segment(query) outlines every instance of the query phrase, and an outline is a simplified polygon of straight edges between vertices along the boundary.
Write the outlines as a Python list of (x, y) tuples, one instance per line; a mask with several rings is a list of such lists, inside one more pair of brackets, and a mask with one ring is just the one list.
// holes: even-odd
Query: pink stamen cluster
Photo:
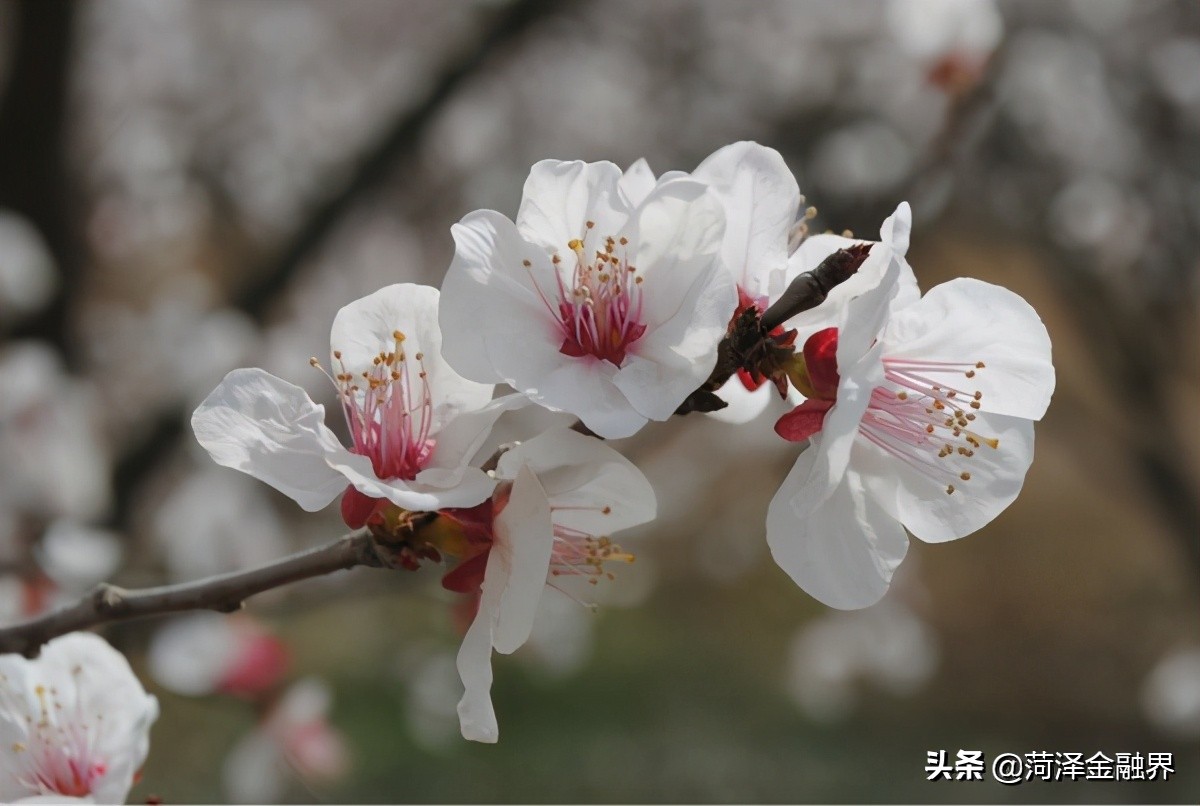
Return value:
[[(573, 357), (592, 356), (619, 366), (623, 363), (630, 346), (646, 332), (646, 325), (642, 323), (642, 279), (635, 266), (628, 264), (627, 238), (614, 239), (610, 236), (604, 239), (604, 250), (596, 250), (591, 258), (585, 255), (583, 239), (573, 239), (567, 245), (575, 255), (576, 264), (567, 285), (560, 269), (562, 258), (558, 253), (553, 254), (558, 301), (555, 306), (539, 291), (543, 302), (560, 327), (564, 339), (559, 351)], [(523, 266), (531, 270), (531, 261), (525, 260)], [(592, 229), (595, 222), (587, 221), (587, 228)]]
[[(16, 757), (16, 783), (26, 790), (46, 795), (85, 797), (92, 793), (95, 783), (107, 773), (108, 764), (97, 755), (96, 744), (103, 725), (103, 714), (96, 714), (90, 720), (78, 700), (69, 712), (59, 699), (56, 688), (37, 685), (34, 690), (38, 700), (38, 712), (24, 714), (28, 736), (27, 741), (14, 743), (6, 749)], [(24, 709), (24, 699), (11, 690), (8, 679), (0, 675), (0, 694), (8, 711), (18, 714)], [(77, 676), (83, 672), (78, 666), (73, 672)]]
[(868, 408), (859, 425), (859, 431), (868, 441), (927, 476), (945, 484), (948, 495), (956, 492), (955, 482), (969, 482), (971, 475), (967, 463), (981, 448), (998, 449), (999, 439), (981, 435), (971, 429), (983, 396), (980, 391), (957, 388), (930, 376), (961, 375), (969, 379), (986, 366), (983, 362), (963, 363), (883, 358), (885, 378), (900, 389), (874, 388)]
[[(394, 349), (381, 352), (373, 358), (371, 368), (355, 374), (346, 370), (340, 350), (332, 351), (338, 372), (330, 376), (337, 390), (353, 443), (352, 451), (370, 458), (374, 472), (381, 479), (413, 479), (432, 455), (436, 443), (431, 437), (433, 402), (421, 351), (409, 357), (403, 346), (406, 336), (398, 330), (393, 332)], [(314, 357), (309, 362), (320, 369), (320, 363)]]

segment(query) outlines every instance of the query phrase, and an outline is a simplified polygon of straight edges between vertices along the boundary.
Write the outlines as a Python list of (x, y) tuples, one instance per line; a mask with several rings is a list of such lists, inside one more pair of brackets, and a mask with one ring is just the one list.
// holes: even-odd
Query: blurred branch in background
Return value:
[(79, 369), (81, 354), (72, 338), (73, 297), (81, 288), (82, 257), (72, 216), (79, 211), (70, 198), (65, 131), (76, 3), (71, 0), (27, 0), (16, 5), (12, 60), (8, 79), (0, 96), (0, 208), (10, 208), (27, 217), (41, 232), (60, 269), (57, 288), (43, 310), (6, 335), (0, 322), (0, 336), (42, 339), (58, 349), (68, 367)]
[[(314, 253), (352, 210), (389, 179), (406, 160), (410, 160), (436, 117), (467, 79), (544, 19), (558, 13), (580, 0), (517, 0), (497, 11), (495, 17), (480, 24), (480, 35), (447, 63), (420, 102), (399, 112), (381, 136), (360, 154), (349, 156), (335, 174), (341, 176), (349, 165), (352, 170), (349, 180), (321, 183), (330, 189), (328, 196), (314, 205), (308, 215), (273, 257), (245, 274), (250, 278), (244, 287), (233, 291), (233, 306), (260, 320)], [(178, 409), (162, 413), (151, 429), (119, 458), (114, 473), (114, 507), (112, 521), (117, 528), (128, 527), (133, 504), (144, 481), (154, 476), (183, 434), (187, 412)]]

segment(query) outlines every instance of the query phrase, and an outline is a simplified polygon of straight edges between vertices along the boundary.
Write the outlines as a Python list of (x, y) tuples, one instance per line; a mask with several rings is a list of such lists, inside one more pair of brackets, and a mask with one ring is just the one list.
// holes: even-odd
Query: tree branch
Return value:
[(226, 613), (241, 609), (245, 598), (294, 582), (360, 566), (383, 568), (392, 566), (371, 532), (363, 530), (345, 535), (324, 546), (295, 554), (254, 569), (225, 574), (185, 583), (135, 590), (127, 590), (104, 582), (77, 602), (58, 610), (0, 629), (0, 653), (19, 653), (28, 657), (35, 657), (43, 644), (58, 636), (108, 623), (194, 610), (209, 610)]

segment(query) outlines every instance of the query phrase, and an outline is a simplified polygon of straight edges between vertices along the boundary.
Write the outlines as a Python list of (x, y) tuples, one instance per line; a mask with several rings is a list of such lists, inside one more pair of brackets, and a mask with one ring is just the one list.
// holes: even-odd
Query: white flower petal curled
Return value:
[(256, 368), (232, 370), (192, 415), (192, 426), (198, 440), (217, 464), (242, 471), (277, 489), (308, 511), (317, 511), (325, 507), (346, 488), (346, 478), (329, 465), (329, 458), (344, 459), (347, 464), (358, 466), (363, 473), (370, 473), (370, 461), (365, 457), (352, 457), (324, 423), (324, 407), (314, 403), (302, 389)]

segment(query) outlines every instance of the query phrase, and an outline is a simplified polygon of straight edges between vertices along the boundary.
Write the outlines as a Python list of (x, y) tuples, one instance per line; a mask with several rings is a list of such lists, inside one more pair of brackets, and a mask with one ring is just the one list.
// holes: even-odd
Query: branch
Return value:
[(720, 410), (728, 404), (715, 394), (740, 368), (767, 379), (782, 378), (783, 364), (795, 352), (791, 342), (796, 332), (775, 332), (789, 319), (822, 303), (833, 288), (851, 277), (868, 257), (869, 244), (858, 244), (834, 252), (815, 268), (796, 277), (777, 301), (761, 314), (755, 306), (747, 307), (736, 315), (726, 335), (717, 346), (717, 360), (710, 377), (677, 408), (676, 414), (685, 415), (694, 411), (708, 412)]
[(372, 535), (366, 530), (347, 534), (324, 546), (295, 554), (254, 569), (225, 574), (185, 583), (129, 591), (104, 582), (76, 603), (55, 611), (0, 629), (0, 653), (19, 653), (28, 657), (35, 657), (43, 644), (58, 636), (108, 623), (193, 610), (209, 610), (226, 613), (241, 609), (245, 598), (294, 582), (360, 566), (382, 568), (391, 566)]

